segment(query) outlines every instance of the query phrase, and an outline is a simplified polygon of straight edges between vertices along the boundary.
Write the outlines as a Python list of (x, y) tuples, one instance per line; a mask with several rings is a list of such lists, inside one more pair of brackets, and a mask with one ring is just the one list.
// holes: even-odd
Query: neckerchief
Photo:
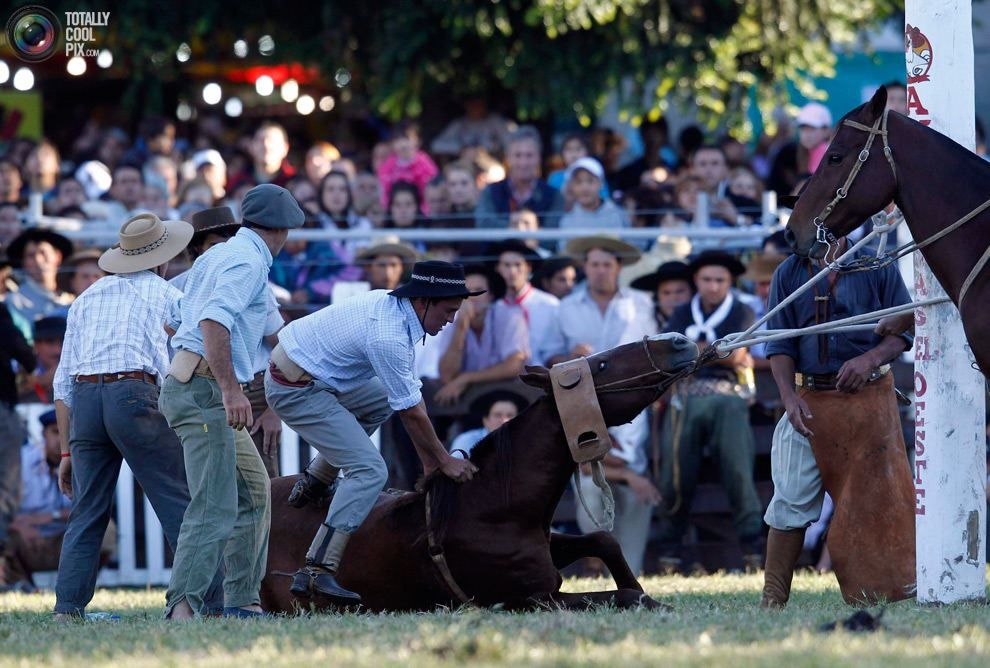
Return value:
[(734, 303), (734, 298), (730, 290), (724, 301), (712, 313), (706, 320), (701, 309), (701, 296), (697, 294), (691, 299), (691, 311), (694, 323), (686, 328), (685, 333), (692, 340), (697, 341), (704, 335), (706, 343), (712, 343), (718, 339), (715, 329), (728, 317)]

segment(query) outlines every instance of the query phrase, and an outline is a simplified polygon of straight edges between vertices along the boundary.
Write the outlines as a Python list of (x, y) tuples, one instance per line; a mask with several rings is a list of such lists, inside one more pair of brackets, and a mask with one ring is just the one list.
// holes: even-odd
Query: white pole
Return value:
[[(940, 604), (986, 598), (985, 547), (986, 474), (985, 469), (984, 379), (975, 369), (957, 309), (950, 303), (919, 308), (916, 312), (915, 371), (916, 456), (916, 548), (919, 603)], [(975, 104), (971, 1), (967, 0), (905, 0), (908, 104), (910, 116), (972, 149), (975, 142)], [(915, 300), (922, 300), (946, 295), (920, 253), (915, 253)]]

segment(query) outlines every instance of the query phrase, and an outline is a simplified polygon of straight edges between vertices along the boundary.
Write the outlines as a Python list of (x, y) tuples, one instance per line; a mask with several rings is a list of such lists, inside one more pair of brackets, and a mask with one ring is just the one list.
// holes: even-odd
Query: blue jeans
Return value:
[[(70, 420), (70, 450), (72, 457), (73, 503), (61, 551), (56, 589), (55, 613), (83, 614), (94, 593), (99, 566), (99, 553), (111, 514), (111, 509), (122, 459), (126, 461), (158, 516), (169, 544), (175, 550), (183, 515), (190, 500), (180, 444), (158, 409), (158, 388), (139, 380), (125, 379), (110, 384), (77, 382), (74, 386)], [(223, 607), (219, 575), (214, 568), (209, 575), (211, 582), (206, 598), (211, 609)]]
[(246, 428), (236, 432), (228, 424), (219, 386), (214, 379), (194, 375), (186, 385), (169, 376), (165, 379), (160, 400), (161, 411), (181, 439), (191, 499), (183, 520), (166, 600), (166, 618), (178, 602), (185, 600), (198, 616), (209, 612), (206, 596), (210, 583), (210, 576), (223, 558), (226, 569), (224, 588), (224, 607), (244, 607), (260, 603), (260, 584), (266, 570), (271, 513), (269, 476)]

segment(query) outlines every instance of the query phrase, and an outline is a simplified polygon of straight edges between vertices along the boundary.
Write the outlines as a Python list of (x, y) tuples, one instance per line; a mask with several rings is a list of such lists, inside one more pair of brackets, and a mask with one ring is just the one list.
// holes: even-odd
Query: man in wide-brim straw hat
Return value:
[(407, 265), (413, 263), (417, 257), (415, 249), (401, 242), (396, 238), (386, 238), (362, 249), (356, 254), (355, 261), (363, 270), (365, 278), (370, 285), (371, 289), (382, 289), (391, 290), (396, 288), (400, 284)]
[[(149, 213), (130, 218), (120, 229), (118, 243), (101, 255), (98, 266), (114, 275), (102, 277), (82, 293), (70, 307), (60, 363), (54, 379), (54, 393), (62, 446), (59, 485), (74, 501), (61, 552), (54, 610), (57, 621), (82, 617), (95, 589), (100, 547), (109, 518), (122, 458), (126, 460), (158, 515), (169, 544), (175, 549), (183, 516), (189, 501), (181, 444), (158, 409), (159, 386), (169, 366), (166, 334), (162, 326), (181, 294), (162, 278), (170, 260), (184, 249), (194, 230), (184, 221), (163, 221)], [(222, 590), (217, 577), (207, 597), (212, 608), (222, 606)]]
[(368, 515), (388, 477), (387, 465), (369, 437), (396, 410), (423, 464), (426, 475), (437, 470), (459, 482), (469, 480), (478, 469), (470, 462), (450, 456), (433, 429), (421, 392), (422, 383), (415, 373), (414, 346), (428, 335), (434, 336), (447, 324), (452, 322), (464, 299), (481, 293), (468, 291), (462, 265), (438, 261), (422, 261), (415, 264), (409, 281), (393, 291), (376, 290), (342, 301), (288, 324), (280, 333), (266, 380), (268, 402), (285, 422), (320, 453), (290, 496), (290, 504), (300, 506), (323, 491), (342, 469), (346, 475), (339, 482), (324, 523), (320, 527), (307, 553), (304, 567), (295, 574), (289, 591), (304, 600), (315, 596), (341, 606), (360, 604), (360, 596), (343, 588), (335, 578), (347, 541)]

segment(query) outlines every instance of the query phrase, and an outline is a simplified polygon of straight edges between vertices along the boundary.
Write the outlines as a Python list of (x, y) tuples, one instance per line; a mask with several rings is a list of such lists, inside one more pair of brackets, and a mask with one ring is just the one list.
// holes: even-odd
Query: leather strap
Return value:
[(313, 379), (312, 375), (307, 372), (297, 364), (291, 360), (279, 342), (272, 351), (271, 356), (271, 361), (281, 372), (284, 378), (291, 383), (307, 383)]
[(455, 580), (446, 561), (443, 546), (438, 543), (432, 529), (431, 514), (431, 492), (428, 490), (424, 498), (426, 526), (428, 545), (428, 551), (431, 559), (437, 568), (450, 593), (463, 605), (471, 604), (471, 600), (460, 587)]
[(593, 378), (588, 360), (582, 357), (570, 361), (554, 365), (549, 371), (554, 397), (569, 449), (574, 461), (579, 464), (601, 458), (611, 449), (612, 445), (598, 400)]

